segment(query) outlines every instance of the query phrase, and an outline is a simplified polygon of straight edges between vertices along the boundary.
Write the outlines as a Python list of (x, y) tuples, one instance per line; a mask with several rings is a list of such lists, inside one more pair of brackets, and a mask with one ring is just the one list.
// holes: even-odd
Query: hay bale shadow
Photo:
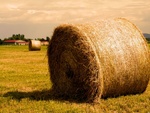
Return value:
[[(24, 92), (14, 91), (8, 92), (3, 95), (3, 97), (8, 97), (14, 100), (21, 101), (23, 99), (27, 98), (31, 100), (38, 101), (43, 101), (41, 100), (46, 101), (52, 100), (55, 101), (65, 102), (76, 103), (85, 103), (85, 102), (87, 103), (85, 100), (81, 101), (80, 99), (76, 97), (77, 98), (73, 98), (65, 95), (61, 95), (55, 94), (57, 93), (52, 90), (45, 90), (45, 89), (41, 91), (36, 90), (38, 91), (28, 92)], [(94, 105), (95, 104), (99, 104), (99, 102), (94, 102), (96, 103), (88, 103), (90, 104)], [(100, 98), (103, 100), (107, 100), (109, 98)], [(111, 98), (117, 98), (120, 96), (115, 96), (117, 97), (108, 97)], [(131, 94), (130, 94), (130, 96), (135, 96)], [(123, 96), (127, 96), (125, 95), (120, 95)]]
[(54, 91), (50, 90), (44, 90), (40, 91), (26, 92), (17, 91), (14, 91), (8, 92), (3, 95), (3, 97), (10, 97), (10, 98), (15, 100), (20, 101), (23, 99), (27, 98), (31, 100), (41, 101), (41, 100), (45, 101), (45, 100), (49, 101), (50, 100), (59, 101), (63, 101), (61, 102), (67, 101), (75, 103), (81, 103), (81, 101), (80, 101), (75, 98), (65, 96), (61, 95), (60, 97), (60, 95), (58, 96)]

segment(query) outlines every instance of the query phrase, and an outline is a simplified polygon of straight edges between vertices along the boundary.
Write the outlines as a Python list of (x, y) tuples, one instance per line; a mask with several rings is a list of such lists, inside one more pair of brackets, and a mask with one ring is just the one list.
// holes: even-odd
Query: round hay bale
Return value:
[(92, 102), (98, 102), (100, 98), (114, 97), (122, 95), (135, 94), (144, 92), (148, 84), (149, 79), (150, 75), (150, 57), (149, 50), (148, 46), (144, 37), (138, 28), (133, 24), (127, 20), (122, 18), (103, 20), (97, 22), (81, 24), (69, 24), (61, 25), (56, 28), (54, 32), (47, 50), (50, 75), (50, 78), (53, 84), (52, 89), (57, 95), (62, 96), (68, 96), (74, 98), (76, 98), (81, 101)]
[(41, 41), (35, 40), (30, 40), (29, 43), (29, 51), (40, 51), (41, 49)]

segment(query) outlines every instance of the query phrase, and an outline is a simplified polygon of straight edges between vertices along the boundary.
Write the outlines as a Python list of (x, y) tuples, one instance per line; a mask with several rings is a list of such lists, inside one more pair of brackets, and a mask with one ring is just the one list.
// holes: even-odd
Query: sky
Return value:
[(42, 38), (51, 37), (55, 28), (59, 25), (61, 24), (68, 23), (83, 23), (87, 21), (95, 21), (103, 19), (112, 18), (122, 17), (127, 19), (131, 21), (133, 23), (144, 33), (150, 33), (150, 0), (0, 0), (0, 39), (2, 39), (10, 37), (14, 34), (24, 34), (25, 38), (29, 38), (33, 39), (38, 38)]

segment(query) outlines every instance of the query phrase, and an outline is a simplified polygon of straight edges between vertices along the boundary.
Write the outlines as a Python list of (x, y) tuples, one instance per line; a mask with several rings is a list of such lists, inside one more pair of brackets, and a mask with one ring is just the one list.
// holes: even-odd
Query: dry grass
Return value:
[(121, 96), (117, 98), (112, 98), (102, 99), (100, 100), (100, 104), (96, 104), (94, 107), (92, 104), (88, 104), (75, 102), (70, 100), (68, 101), (62, 98), (57, 98), (53, 95), (49, 95), (49, 89), (51, 88), (52, 84), (49, 82), (48, 67), (47, 61), (46, 54), (47, 49), (46, 46), (42, 46), (41, 51), (37, 51), (33, 52), (29, 51), (27, 46), (0, 46), (0, 70), (1, 68), (0, 75), (0, 113), (56, 113), (110, 113), (128, 113), (133, 112), (146, 113), (150, 112), (150, 82), (145, 92), (141, 94), (124, 96)]
[(51, 41), (49, 46), (48, 53), (48, 58), (50, 73), (51, 80), (53, 84), (52, 90), (59, 96), (69, 98), (75, 98), (81, 101), (94, 102), (98, 102), (100, 98), (114, 97), (122, 95), (142, 93), (144, 92), (147, 86), (149, 80), (150, 72), (150, 59), (148, 46), (145, 39), (140, 31), (137, 27), (127, 20), (123, 19), (116, 19), (112, 20), (103, 20), (98, 22), (92, 23), (81, 24), (71, 25), (64, 25), (58, 26), (55, 30)]
[(40, 51), (41, 49), (41, 41), (37, 40), (30, 40), (29, 43), (29, 51)]

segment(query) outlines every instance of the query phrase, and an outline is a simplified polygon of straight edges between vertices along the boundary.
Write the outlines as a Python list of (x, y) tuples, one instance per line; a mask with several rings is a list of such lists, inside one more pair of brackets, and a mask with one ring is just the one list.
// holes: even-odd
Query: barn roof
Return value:
[(14, 42), (23, 43), (27, 41), (19, 40), (6, 40), (3, 42), (8, 43), (16, 43)]
[(6, 40), (4, 42), (14, 43), (18, 40)]

